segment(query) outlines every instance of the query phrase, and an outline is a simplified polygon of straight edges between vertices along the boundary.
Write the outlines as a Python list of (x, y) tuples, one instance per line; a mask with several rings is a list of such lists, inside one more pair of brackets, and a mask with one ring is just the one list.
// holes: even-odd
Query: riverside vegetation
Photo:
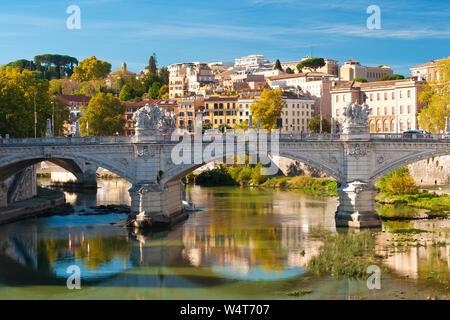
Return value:
[[(204, 171), (197, 175), (193, 173), (189, 174), (186, 178), (187, 183), (205, 186), (218, 186), (231, 185), (250, 186), (266, 188), (279, 188), (299, 190), (313, 194), (332, 196), (337, 196), (337, 190), (338, 186), (335, 180), (324, 178), (315, 178), (307, 176), (286, 177), (284, 176), (271, 177), (261, 174), (262, 164), (260, 163), (254, 165), (236, 165), (228, 166), (222, 165), (217, 168)], [(438, 195), (434, 193), (420, 190), (409, 173), (408, 168), (404, 167), (397, 170), (380, 179), (375, 186), (380, 190), (375, 200), (384, 206), (378, 210), (380, 215), (385, 218), (389, 218), (389, 211), (390, 206), (399, 207), (409, 207), (423, 209), (427, 210), (428, 217), (448, 216), (450, 209), (450, 196), (447, 194)]]

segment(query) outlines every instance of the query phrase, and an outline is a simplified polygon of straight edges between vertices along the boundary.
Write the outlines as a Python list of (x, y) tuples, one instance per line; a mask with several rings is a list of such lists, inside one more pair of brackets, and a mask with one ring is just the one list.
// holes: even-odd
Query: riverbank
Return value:
[(53, 210), (57, 207), (64, 206), (64, 211), (67, 210), (65, 206), (65, 197), (64, 193), (57, 191), (44, 188), (38, 188), (38, 193), (36, 197), (21, 201), (15, 202), (4, 208), (0, 208), (0, 225), (6, 224), (30, 218), (45, 216), (49, 215), (49, 210)]

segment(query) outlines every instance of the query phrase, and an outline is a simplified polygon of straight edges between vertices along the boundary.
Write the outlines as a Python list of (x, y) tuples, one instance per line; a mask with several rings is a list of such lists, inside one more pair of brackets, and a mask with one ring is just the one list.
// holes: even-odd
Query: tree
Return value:
[[(12, 137), (22, 138), (23, 137), (34, 137), (34, 105), (36, 102), (37, 122), (37, 136), (41, 136), (45, 135), (46, 129), (46, 120), (52, 117), (52, 107), (49, 92), (49, 82), (44, 79), (38, 79), (33, 76), (32, 72), (26, 69), (13, 68), (4, 66), (0, 68), (0, 133), (4, 136), (7, 132)], [(55, 108), (56, 119), (62, 119), (55, 125), (55, 133), (60, 132), (64, 121), (68, 119), (69, 113), (67, 109)]]
[(122, 104), (119, 99), (115, 98), (111, 93), (98, 93), (92, 98), (87, 106), (82, 107), (83, 115), (79, 120), (80, 124), (80, 130), (82, 135), (87, 135), (87, 123), (89, 127), (89, 135), (105, 136), (109, 136), (113, 135), (117, 132), (122, 133), (123, 127), (125, 121), (123, 115), (125, 111), (125, 105)]
[(249, 126), (249, 120), (245, 120), (243, 121), (238, 123), (234, 125), (234, 129), (237, 130), (241, 130), (245, 131), (248, 130)]
[(368, 82), (367, 79), (359, 77), (354, 78), (354, 81), (357, 82), (365, 83)]
[(165, 84), (161, 86), (158, 92), (159, 92), (159, 98), (162, 99), (168, 99), (169, 95), (169, 88), (167, 84)]
[(160, 83), (158, 82), (153, 82), (153, 83), (148, 92), (150, 98), (153, 99), (157, 99), (159, 96)]
[[(49, 72), (53, 71), (56, 75), (56, 79), (60, 79), (64, 76), (72, 76), (74, 66), (78, 64), (78, 60), (73, 57), (65, 55), (53, 54), (45, 54), (43, 55), (38, 55), (34, 57), (34, 62), (38, 67), (39, 71), (45, 71), (41, 68), (44, 67)], [(51, 74), (47, 77), (50, 81)]]
[(290, 74), (294, 74), (294, 72), (289, 66), (286, 70), (286, 73)]
[(282, 71), (283, 70), (279, 59), (277, 59), (274, 66), (274, 70), (278, 69), (278, 70)]
[(253, 127), (257, 128), (258, 122), (258, 118), (262, 119), (261, 120), (261, 128), (269, 131), (276, 128), (277, 119), (281, 117), (282, 111), (285, 105), (285, 103), (282, 98), (283, 98), (283, 91), (280, 89), (270, 90), (272, 89), (264, 89), (259, 98), (250, 106), (251, 112), (253, 116)]
[(80, 62), (78, 66), (74, 67), (74, 71), (71, 78), (81, 81), (85, 81), (102, 79), (106, 77), (111, 71), (111, 64), (105, 61), (99, 60), (94, 56), (85, 59)]
[[(319, 115), (310, 119), (308, 126), (308, 129), (313, 132), (318, 133), (320, 133), (320, 117)], [(331, 123), (326, 116), (322, 116), (322, 132), (330, 133), (331, 131)]]
[(159, 76), (161, 81), (160, 82), (167, 85), (169, 84), (169, 71), (167, 67), (162, 67), (159, 72)]
[(384, 81), (395, 80), (399, 80), (404, 79), (404, 75), (394, 74), (390, 76), (388, 75), (386, 75), (380, 78), (379, 81)]
[(124, 85), (121, 90), (119, 95), (119, 99), (123, 101), (128, 101), (134, 98), (132, 94), (132, 91), (128, 85)]
[(202, 132), (203, 132), (207, 130), (209, 130), (213, 128), (213, 126), (211, 122), (206, 122), (208, 123), (203, 123), (202, 126)]
[(325, 66), (325, 62), (323, 58), (309, 58), (302, 61), (298, 64), (297, 63), (297, 68), (299, 72), (302, 72), (303, 68), (307, 68), (314, 71), (314, 72), (319, 68)]
[(150, 72), (151, 73), (156, 74), (157, 72), (157, 62), (156, 55), (154, 52), (153, 54), (149, 59), (149, 64), (148, 69)]
[(442, 132), (445, 128), (445, 118), (450, 116), (450, 57), (438, 62), (437, 68), (437, 72), (439, 75), (439, 80), (434, 79), (426, 83), (423, 90), (419, 95), (419, 101), (425, 104), (418, 116), (418, 120), (420, 127), (433, 133), (437, 133)]

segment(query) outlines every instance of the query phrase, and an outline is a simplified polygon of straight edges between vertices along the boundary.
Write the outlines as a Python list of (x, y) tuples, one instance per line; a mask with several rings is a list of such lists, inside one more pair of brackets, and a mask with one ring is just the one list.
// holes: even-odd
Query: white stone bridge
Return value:
[[(51, 137), (32, 139), (0, 139), (0, 181), (4, 181), (13, 175), (32, 165), (45, 160), (52, 162), (71, 172), (81, 181), (86, 178), (91, 184), (97, 168), (102, 167), (129, 181), (133, 185), (129, 191), (132, 201), (132, 212), (139, 213), (138, 217), (145, 218), (168, 220), (183, 210), (181, 178), (206, 163), (200, 155), (210, 152), (212, 142), (195, 143), (189, 144), (190, 154), (185, 154), (185, 159), (191, 160), (176, 164), (172, 156), (172, 149), (181, 147), (178, 140), (171, 140), (163, 134), (145, 137), (83, 137), (61, 138)], [(338, 189), (340, 204), (336, 213), (336, 226), (365, 227), (381, 226), (381, 222), (374, 209), (374, 198), (377, 192), (373, 184), (383, 176), (399, 168), (420, 160), (446, 155), (450, 155), (450, 140), (438, 135), (425, 138), (403, 138), (399, 135), (358, 133), (343, 134), (339, 135), (295, 136), (281, 135), (278, 142), (270, 139), (266, 146), (268, 155), (289, 158), (309, 165), (322, 171), (335, 178), (340, 183)], [(226, 141), (213, 143), (224, 146), (223, 154), (213, 154), (208, 162), (239, 154), (256, 154), (258, 150), (251, 147), (254, 140), (262, 136), (256, 135), (243, 142), (236, 136), (228, 135), (228, 146)], [(4, 182), (0, 187), (0, 205), (6, 206), (7, 187)]]

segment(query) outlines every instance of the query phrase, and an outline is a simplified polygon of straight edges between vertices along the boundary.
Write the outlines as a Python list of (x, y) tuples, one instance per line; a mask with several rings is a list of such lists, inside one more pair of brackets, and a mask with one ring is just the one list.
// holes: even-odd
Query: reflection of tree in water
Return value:
[(74, 259), (81, 260), (84, 266), (93, 270), (97, 270), (100, 265), (110, 262), (115, 258), (121, 258), (126, 259), (131, 252), (131, 243), (127, 242), (123, 237), (100, 237), (91, 239), (84, 239), (78, 242), (72, 243), (70, 248), (69, 240), (65, 239), (43, 239), (38, 241), (38, 265), (40, 270), (50, 273), (53, 271), (53, 265), (56, 261), (64, 259)]

